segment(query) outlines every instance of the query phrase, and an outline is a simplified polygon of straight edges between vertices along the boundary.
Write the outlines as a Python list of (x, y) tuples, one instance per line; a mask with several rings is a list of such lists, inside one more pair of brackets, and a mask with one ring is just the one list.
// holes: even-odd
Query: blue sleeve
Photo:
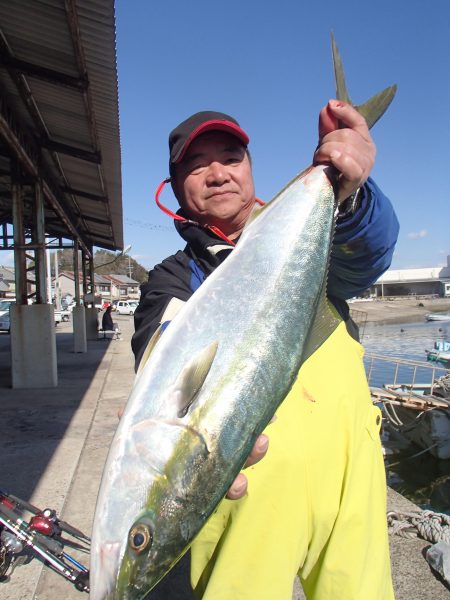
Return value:
[(360, 205), (354, 214), (342, 218), (338, 218), (331, 256), (327, 290), (329, 295), (343, 299), (347, 299), (359, 294), (371, 286), (390, 265), (399, 230), (398, 221), (390, 201), (370, 177), (362, 189), (362, 196)]

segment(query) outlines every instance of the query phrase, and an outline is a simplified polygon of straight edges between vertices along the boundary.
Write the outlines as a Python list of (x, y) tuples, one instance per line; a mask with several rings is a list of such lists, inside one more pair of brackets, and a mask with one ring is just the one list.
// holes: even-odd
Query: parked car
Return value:
[(72, 313), (73, 309), (76, 305), (77, 304), (73, 301), (74, 302), (68, 303), (62, 302), (61, 305), (62, 311), (66, 311), (70, 313)]
[(137, 302), (131, 301), (118, 301), (117, 304), (116, 311), (120, 314), (124, 314), (133, 315), (137, 307)]
[(113, 300), (112, 305), (112, 311), (116, 311), (117, 309), (117, 305), (119, 301), (117, 300)]
[(6, 332), (10, 333), (10, 316), (9, 312), (3, 312), (0, 316), (0, 331), (6, 331)]
[(72, 313), (72, 311), (67, 309), (66, 310), (62, 310), (60, 311), (61, 315), (61, 320), (64, 322), (68, 322)]
[(10, 332), (10, 315), (9, 311), (12, 304), (15, 304), (15, 301), (2, 299), (0, 302), (0, 331), (5, 331)]

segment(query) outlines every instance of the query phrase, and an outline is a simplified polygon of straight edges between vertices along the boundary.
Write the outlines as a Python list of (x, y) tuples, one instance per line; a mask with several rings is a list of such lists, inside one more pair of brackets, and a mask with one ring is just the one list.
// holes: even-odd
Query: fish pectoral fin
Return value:
[(211, 367), (218, 349), (218, 342), (215, 341), (204, 348), (191, 359), (182, 370), (176, 380), (173, 387), (173, 396), (176, 402), (177, 416), (181, 418), (186, 415), (196, 396), (203, 385)]

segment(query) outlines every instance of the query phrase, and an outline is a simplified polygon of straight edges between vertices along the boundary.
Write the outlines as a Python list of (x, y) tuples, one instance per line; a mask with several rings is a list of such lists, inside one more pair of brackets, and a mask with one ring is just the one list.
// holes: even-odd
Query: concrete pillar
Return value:
[(44, 304), (24, 305), (17, 304), (10, 307), (11, 324), (12, 388), (38, 388), (56, 387), (58, 383), (57, 370), (57, 359), (54, 314), (53, 306)]
[(74, 353), (87, 353), (87, 347), (86, 324), (85, 307), (82, 305), (78, 305), (73, 308), (72, 315), (73, 324), (74, 346)]
[(98, 309), (94, 307), (85, 307), (86, 328), (87, 340), (97, 340), (98, 336)]

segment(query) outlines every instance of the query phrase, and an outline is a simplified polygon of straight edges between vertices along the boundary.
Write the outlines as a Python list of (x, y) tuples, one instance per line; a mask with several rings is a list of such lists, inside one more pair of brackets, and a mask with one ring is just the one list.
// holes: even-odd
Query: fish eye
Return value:
[(133, 526), (129, 534), (129, 544), (130, 548), (139, 554), (148, 548), (152, 543), (152, 534), (150, 529), (147, 525), (143, 524), (138, 524)]

